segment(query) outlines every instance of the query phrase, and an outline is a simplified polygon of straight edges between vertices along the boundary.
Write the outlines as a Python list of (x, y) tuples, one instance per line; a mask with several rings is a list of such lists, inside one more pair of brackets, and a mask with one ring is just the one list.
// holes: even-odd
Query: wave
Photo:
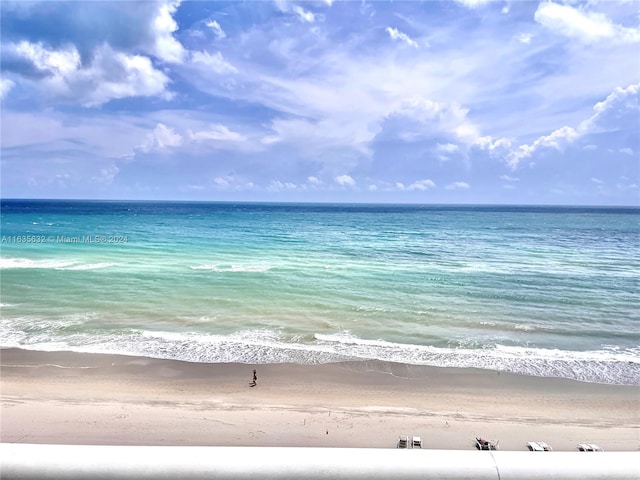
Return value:
[(93, 270), (111, 267), (119, 264), (111, 262), (103, 262), (101, 263), (86, 264), (76, 265), (65, 268), (60, 268), (63, 270)]
[(83, 264), (76, 260), (49, 259), (35, 260), (23, 258), (2, 258), (0, 261), (0, 269), (44, 269), (67, 270), (92, 270), (106, 268), (119, 264), (111, 262), (104, 262)]
[(272, 268), (268, 266), (252, 265), (223, 265), (223, 266), (211, 264), (206, 264), (202, 265), (192, 266), (189, 268), (192, 270), (201, 270), (217, 272), (264, 272), (268, 271)]
[(362, 361), (375, 360), (398, 363), (442, 367), (475, 368), (536, 376), (565, 378), (594, 383), (640, 385), (640, 347), (624, 349), (613, 346), (593, 351), (577, 351), (496, 345), (479, 348), (458, 347), (454, 348), (395, 343), (382, 340), (361, 339), (346, 332), (331, 334), (295, 335), (267, 329), (242, 330), (231, 334), (156, 331), (129, 329), (107, 333), (103, 331), (81, 332), (76, 329), (69, 329), (69, 323), (75, 323), (71, 318), (61, 324), (39, 329), (25, 327), (25, 322), (7, 322), (0, 326), (1, 346), (41, 350), (67, 350), (91, 353), (108, 353), (171, 359), (203, 363), (246, 363), (257, 364), (280, 363), (313, 364), (347, 361)]
[(59, 269), (72, 266), (78, 262), (71, 260), (50, 259), (36, 260), (21, 258), (2, 258), (0, 261), (0, 269)]

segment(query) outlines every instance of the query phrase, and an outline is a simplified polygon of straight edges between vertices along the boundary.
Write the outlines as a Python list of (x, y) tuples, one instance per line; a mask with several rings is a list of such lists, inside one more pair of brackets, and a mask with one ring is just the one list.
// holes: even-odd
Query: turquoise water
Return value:
[(107, 202), (2, 200), (1, 302), (0, 347), (118, 353), (205, 362), (269, 363), (274, 362), (314, 363), (358, 359), (377, 359), (424, 365), (474, 367), (603, 383), (640, 384), (640, 315), (637, 309), (640, 265), (640, 210), (625, 208), (500, 207)]

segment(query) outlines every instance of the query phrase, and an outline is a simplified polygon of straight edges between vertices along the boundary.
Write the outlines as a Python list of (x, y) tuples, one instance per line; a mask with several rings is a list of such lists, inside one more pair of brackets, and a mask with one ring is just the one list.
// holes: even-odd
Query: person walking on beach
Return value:
[(253, 380), (251, 384), (249, 385), (253, 387), (257, 385), (257, 373), (255, 368), (253, 371)]

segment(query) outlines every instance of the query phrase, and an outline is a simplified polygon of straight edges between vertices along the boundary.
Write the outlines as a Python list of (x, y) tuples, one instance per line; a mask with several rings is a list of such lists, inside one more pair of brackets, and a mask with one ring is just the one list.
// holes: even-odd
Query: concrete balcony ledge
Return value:
[(234, 480), (255, 479), (282, 480), (359, 479), (366, 480), (383, 479), (402, 480), (407, 479), (478, 480), (545, 479), (566, 480), (615, 479), (640, 480), (640, 452), (556, 452), (393, 449), (249, 447), (138, 446), (51, 445), (37, 444), (16, 444), (2, 443), (0, 447), (0, 479), (5, 480), (55, 479), (102, 479), (107, 480), (136, 479), (208, 479)]

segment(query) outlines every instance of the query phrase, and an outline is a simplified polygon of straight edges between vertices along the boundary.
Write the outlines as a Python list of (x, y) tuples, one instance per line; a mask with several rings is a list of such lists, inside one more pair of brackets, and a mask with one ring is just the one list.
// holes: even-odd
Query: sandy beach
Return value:
[[(422, 436), (424, 448), (473, 449), (475, 435), (497, 441), (501, 450), (526, 450), (526, 441), (545, 441), (558, 451), (575, 451), (577, 443), (594, 443), (609, 451), (636, 451), (640, 449), (640, 387), (593, 384), (560, 379), (520, 376), (483, 370), (423, 367), (379, 362), (355, 362), (309, 366), (289, 365), (202, 364), (122, 356), (3, 349), (0, 353), (1, 395), (0, 438), (2, 442), (67, 444), (364, 447), (395, 447), (399, 434)], [(257, 368), (257, 386), (250, 386), (253, 368)]]

